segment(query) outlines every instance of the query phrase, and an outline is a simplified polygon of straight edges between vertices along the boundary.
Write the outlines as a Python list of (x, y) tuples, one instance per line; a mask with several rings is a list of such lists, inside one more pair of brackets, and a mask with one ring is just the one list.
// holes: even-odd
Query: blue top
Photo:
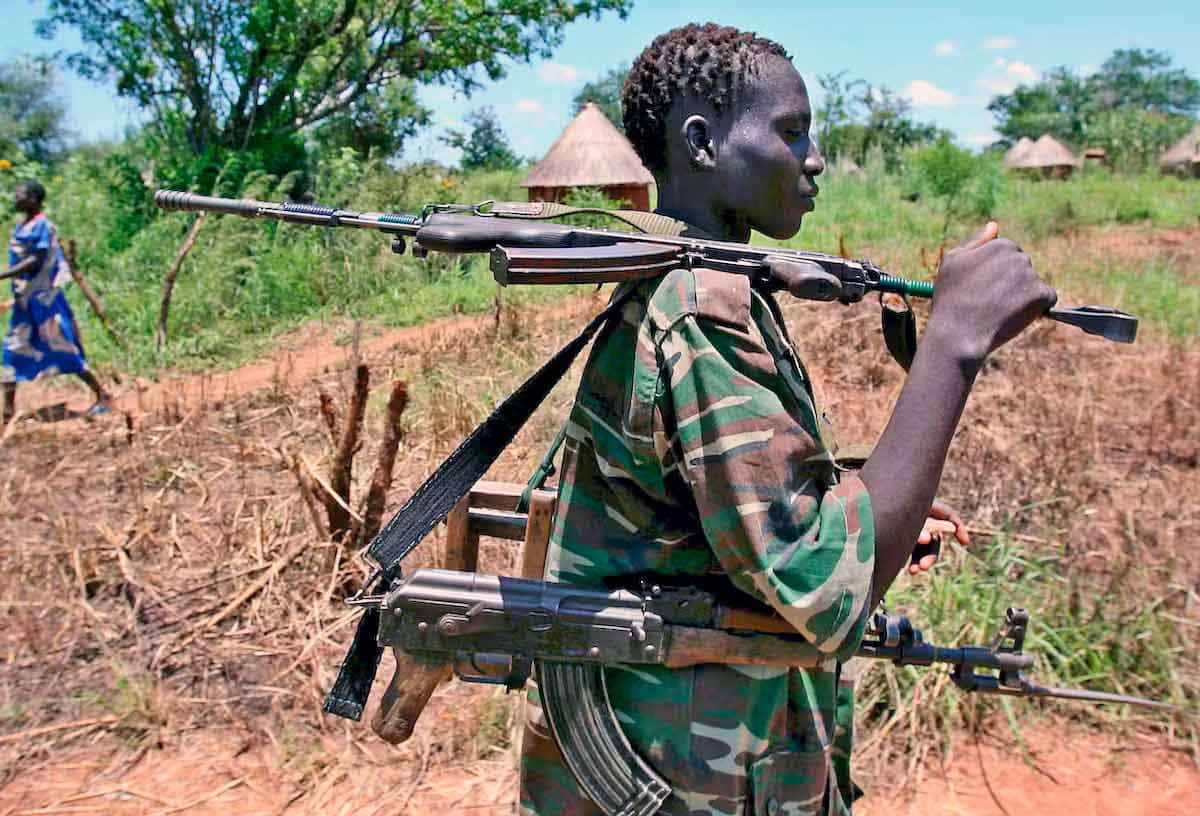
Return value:
[(57, 240), (55, 226), (40, 212), (27, 221), (15, 227), (9, 245), (8, 259), (10, 268), (34, 253), (40, 254), (42, 260), (31, 269), (11, 279), (14, 297), (28, 296), (37, 291), (43, 291), (61, 286), (70, 274), (61, 246)]

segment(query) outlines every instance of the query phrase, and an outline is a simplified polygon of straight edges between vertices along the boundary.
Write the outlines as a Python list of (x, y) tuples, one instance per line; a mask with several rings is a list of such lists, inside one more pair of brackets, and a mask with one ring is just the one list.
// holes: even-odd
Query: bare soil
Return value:
[[(368, 730), (318, 713), (355, 619), (340, 600), (366, 573), (351, 552), (317, 537), (288, 461), (298, 454), (317, 475), (326, 473), (332, 449), (318, 405), (318, 388), (345, 405), (353, 352), (328, 326), (301, 334), (277, 357), (229, 374), (175, 378), (121, 394), (118, 413), (99, 422), (17, 423), (0, 443), (0, 797), (0, 813), (344, 813), (512, 812), (517, 699), (454, 683), (441, 688), (412, 741), (395, 749), (382, 744)], [(942, 490), (977, 527), (1005, 526), (1053, 550), (1069, 593), (1100, 580), (1110, 588), (1105, 603), (1135, 612), (1149, 603), (1191, 632), (1200, 624), (1200, 471), (1200, 349), (1168, 344), (1150, 332), (1135, 347), (1117, 347), (1053, 324), (1038, 327), (990, 362), (967, 409)], [(1051, 813), (1071, 805), (1081, 813), (1197, 813), (1200, 773), (1175, 720), (1134, 721), (1102, 733), (1045, 718), (1026, 738), (1032, 767), (1001, 722), (986, 725), (978, 752), (969, 736), (957, 737), (948, 760), (913, 769), (893, 751), (859, 759), (870, 792), (861, 813)], [(373, 462), (388, 381), (406, 379), (413, 397), (388, 506), (396, 507), (484, 414), (601, 306), (600, 296), (578, 296), (532, 313), (460, 318), (362, 339), (357, 352), (373, 371), (362, 462)], [(843, 442), (875, 438), (903, 381), (880, 342), (877, 307), (865, 303), (850, 310), (788, 302), (787, 320)], [(568, 411), (572, 387), (559, 387), (489, 475), (524, 482)], [(1051, 242), (1041, 252), (1141, 253), (1146, 242), (1175, 253), (1174, 238), (1129, 231)], [(87, 399), (68, 384), (52, 382), (21, 389), (22, 406)], [(485, 541), (481, 568), (504, 573), (515, 569), (515, 547)], [(1187, 700), (1200, 698), (1195, 649), (1183, 656), (1177, 683)], [(439, 560), (439, 531), (413, 556), (427, 564)], [(1194, 275), (1200, 261), (1183, 240), (1183, 272)], [(355, 484), (364, 488), (369, 470), (361, 466)]]

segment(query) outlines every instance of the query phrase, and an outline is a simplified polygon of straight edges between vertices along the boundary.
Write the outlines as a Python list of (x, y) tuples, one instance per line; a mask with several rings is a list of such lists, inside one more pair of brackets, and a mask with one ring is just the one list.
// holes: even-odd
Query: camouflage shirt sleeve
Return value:
[(772, 315), (759, 295), (728, 286), (721, 294), (706, 288), (700, 272), (694, 308), (682, 310), (659, 335), (660, 397), (668, 446), (662, 457), (664, 470), (677, 469), (690, 489), (702, 530), (722, 567), (738, 588), (771, 605), (820, 650), (840, 658), (848, 657), (859, 645), (868, 613), (874, 557), (873, 519), (866, 487), (855, 475), (835, 484), (829, 454), (821, 443), (811, 393), (793, 351), (775, 330)]

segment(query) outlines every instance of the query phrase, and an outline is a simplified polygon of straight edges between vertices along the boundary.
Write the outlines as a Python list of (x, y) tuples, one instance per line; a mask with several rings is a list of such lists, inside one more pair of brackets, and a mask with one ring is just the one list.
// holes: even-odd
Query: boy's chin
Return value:
[(800, 214), (795, 217), (786, 221), (782, 220), (769, 224), (765, 224), (755, 227), (759, 232), (768, 237), (775, 240), (787, 240), (795, 236), (801, 230), (803, 214)]

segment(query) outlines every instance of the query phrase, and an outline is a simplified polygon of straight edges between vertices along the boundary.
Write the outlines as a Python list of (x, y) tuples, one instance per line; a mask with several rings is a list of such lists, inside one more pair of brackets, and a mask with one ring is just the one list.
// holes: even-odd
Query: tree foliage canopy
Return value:
[(464, 118), (468, 131), (449, 130), (442, 139), (444, 143), (461, 151), (460, 167), (465, 171), (484, 169), (493, 170), (511, 170), (521, 165), (521, 159), (512, 150), (492, 108), (486, 107), (470, 111)]
[(382, 127), (406, 134), (428, 115), (415, 102), (411, 83), (449, 83), (468, 93), (479, 87), (481, 74), (493, 80), (505, 75), (505, 61), (546, 57), (561, 42), (564, 26), (581, 17), (595, 17), (610, 10), (626, 15), (632, 0), (215, 0), (49, 0), (46, 19), (39, 21), (39, 33), (50, 37), (61, 25), (77, 28), (85, 48), (69, 56), (68, 64), (85, 77), (114, 79), (119, 93), (149, 112), (159, 138), (217, 166), (229, 151), (260, 151), (264, 157), (294, 154), (299, 134), (309, 127), (343, 117), (331, 131), (368, 146), (379, 146)]
[(595, 103), (608, 119), (620, 132), (624, 133), (623, 114), (621, 103), (622, 92), (629, 69), (629, 65), (625, 64), (612, 69), (598, 79), (586, 82), (572, 100), (572, 115), (578, 114), (589, 101)]
[(25, 159), (45, 165), (53, 161), (65, 149), (65, 106), (57, 93), (57, 81), (53, 67), (45, 62), (30, 60), (13, 60), (0, 63), (0, 158), (13, 163)]
[(818, 122), (817, 143), (828, 162), (846, 158), (862, 166), (873, 152), (880, 152), (888, 168), (895, 168), (900, 160), (900, 154), (908, 147), (935, 141), (949, 134), (931, 123), (916, 122), (912, 117), (909, 103), (887, 87), (873, 85), (861, 79), (851, 79), (843, 72), (819, 75), (818, 80), (824, 95), (823, 103), (816, 113)]
[(1151, 49), (1120, 49), (1114, 52), (1095, 73), (1084, 78), (1065, 66), (1050, 70), (1036, 83), (1016, 88), (1012, 93), (994, 97), (988, 107), (997, 119), (996, 128), (1009, 143), (1024, 137), (1035, 139), (1045, 133), (1077, 147), (1102, 145), (1117, 162), (1134, 165), (1144, 163), (1185, 132), (1191, 117), (1200, 107), (1200, 82), (1182, 69), (1173, 68), (1170, 55)]

